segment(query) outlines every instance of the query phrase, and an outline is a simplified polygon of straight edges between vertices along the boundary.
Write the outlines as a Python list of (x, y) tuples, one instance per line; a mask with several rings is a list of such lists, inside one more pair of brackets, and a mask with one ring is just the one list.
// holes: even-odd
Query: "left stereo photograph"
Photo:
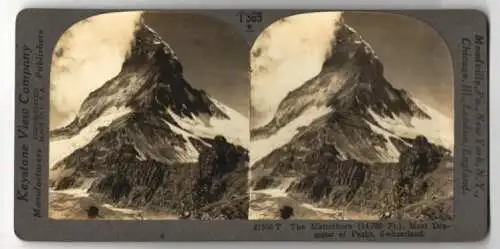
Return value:
[(188, 219), (248, 219), (249, 201), (248, 177), (249, 113), (250, 82), (249, 77), (248, 42), (232, 26), (211, 16), (194, 13), (148, 12), (115, 12), (93, 16), (75, 23), (59, 38), (52, 55), (50, 82), (49, 205), (49, 219), (66, 220), (157, 220)]

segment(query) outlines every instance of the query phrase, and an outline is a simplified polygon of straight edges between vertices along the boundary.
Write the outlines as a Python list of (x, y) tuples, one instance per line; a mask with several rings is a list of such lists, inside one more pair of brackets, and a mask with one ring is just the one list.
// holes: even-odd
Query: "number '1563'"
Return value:
[(242, 11), (238, 13), (240, 19), (240, 23), (258, 23), (262, 22), (262, 12), (255, 11), (245, 12), (247, 11)]

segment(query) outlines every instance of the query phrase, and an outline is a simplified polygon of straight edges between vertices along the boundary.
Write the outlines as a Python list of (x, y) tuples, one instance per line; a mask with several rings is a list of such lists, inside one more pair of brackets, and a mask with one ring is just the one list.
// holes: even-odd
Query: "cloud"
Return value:
[(288, 92), (298, 87), (311, 78), (318, 74), (325, 59), (331, 51), (335, 33), (342, 16), (342, 12), (319, 12), (295, 15), (285, 18), (270, 25), (256, 40), (251, 50), (251, 96), (253, 119), (251, 124), (262, 125), (270, 120), (276, 111), (278, 105)]
[(52, 58), (50, 87), (51, 91), (51, 129), (67, 124), (75, 117), (81, 104), (90, 92), (94, 90), (119, 73), (122, 64), (130, 50), (134, 36), (134, 32), (141, 17), (142, 12), (120, 12), (116, 13), (109, 13), (91, 17), (73, 25), (63, 34), (56, 45)]

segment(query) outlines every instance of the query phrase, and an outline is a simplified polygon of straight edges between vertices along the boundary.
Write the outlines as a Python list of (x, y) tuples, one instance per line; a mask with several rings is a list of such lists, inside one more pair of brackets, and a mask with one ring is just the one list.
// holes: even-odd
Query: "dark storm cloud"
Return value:
[(344, 21), (358, 31), (373, 48), (383, 63), (385, 69), (384, 74), (394, 87), (405, 89), (444, 114), (453, 117), (453, 74), (452, 63), (448, 49), (443, 39), (428, 25), (416, 19), (399, 15), (382, 13), (360, 12), (344, 12)]
[(248, 117), (249, 107), (250, 86), (248, 73), (249, 67), (249, 45), (243, 37), (230, 25), (212, 17), (200, 14), (174, 13), (149, 12), (144, 14), (145, 23), (156, 31), (174, 50), (183, 66), (186, 79), (193, 87), (202, 89), (218, 100), (226, 104), (244, 115)]

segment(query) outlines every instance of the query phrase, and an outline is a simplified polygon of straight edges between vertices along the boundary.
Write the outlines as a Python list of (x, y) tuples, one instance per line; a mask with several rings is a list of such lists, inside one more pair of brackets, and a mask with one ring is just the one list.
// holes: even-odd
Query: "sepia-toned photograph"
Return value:
[(273, 23), (260, 34), (251, 48), (250, 165), (250, 203), (249, 220), (276, 220), (287, 219), (310, 220), (453, 220), (453, 158), (454, 154), (453, 103), (453, 71), (451, 55), (443, 38), (430, 26), (415, 18), (396, 14), (368, 12), (318, 12), (289, 16)]
[(51, 219), (76, 220), (173, 220), (184, 219), (207, 220), (429, 220), (453, 220), (453, 158), (454, 154), (453, 101), (453, 72), (451, 56), (445, 41), (432, 27), (417, 19), (397, 14), (370, 12), (314, 12), (289, 16), (267, 26), (250, 46), (234, 26), (208, 15), (191, 13), (143, 12), (117, 12), (93, 16), (74, 24), (60, 38), (53, 51), (50, 79), (49, 215)]
[(53, 51), (50, 78), (50, 127), (49, 218), (62, 220), (173, 220), (182, 219), (211, 220), (218, 219), (229, 220), (248, 219), (249, 201), (248, 175), (249, 161), (249, 102), (250, 95), (248, 43), (232, 26), (216, 18), (202, 14), (154, 12), (117, 12), (93, 16), (74, 24), (60, 38)]

